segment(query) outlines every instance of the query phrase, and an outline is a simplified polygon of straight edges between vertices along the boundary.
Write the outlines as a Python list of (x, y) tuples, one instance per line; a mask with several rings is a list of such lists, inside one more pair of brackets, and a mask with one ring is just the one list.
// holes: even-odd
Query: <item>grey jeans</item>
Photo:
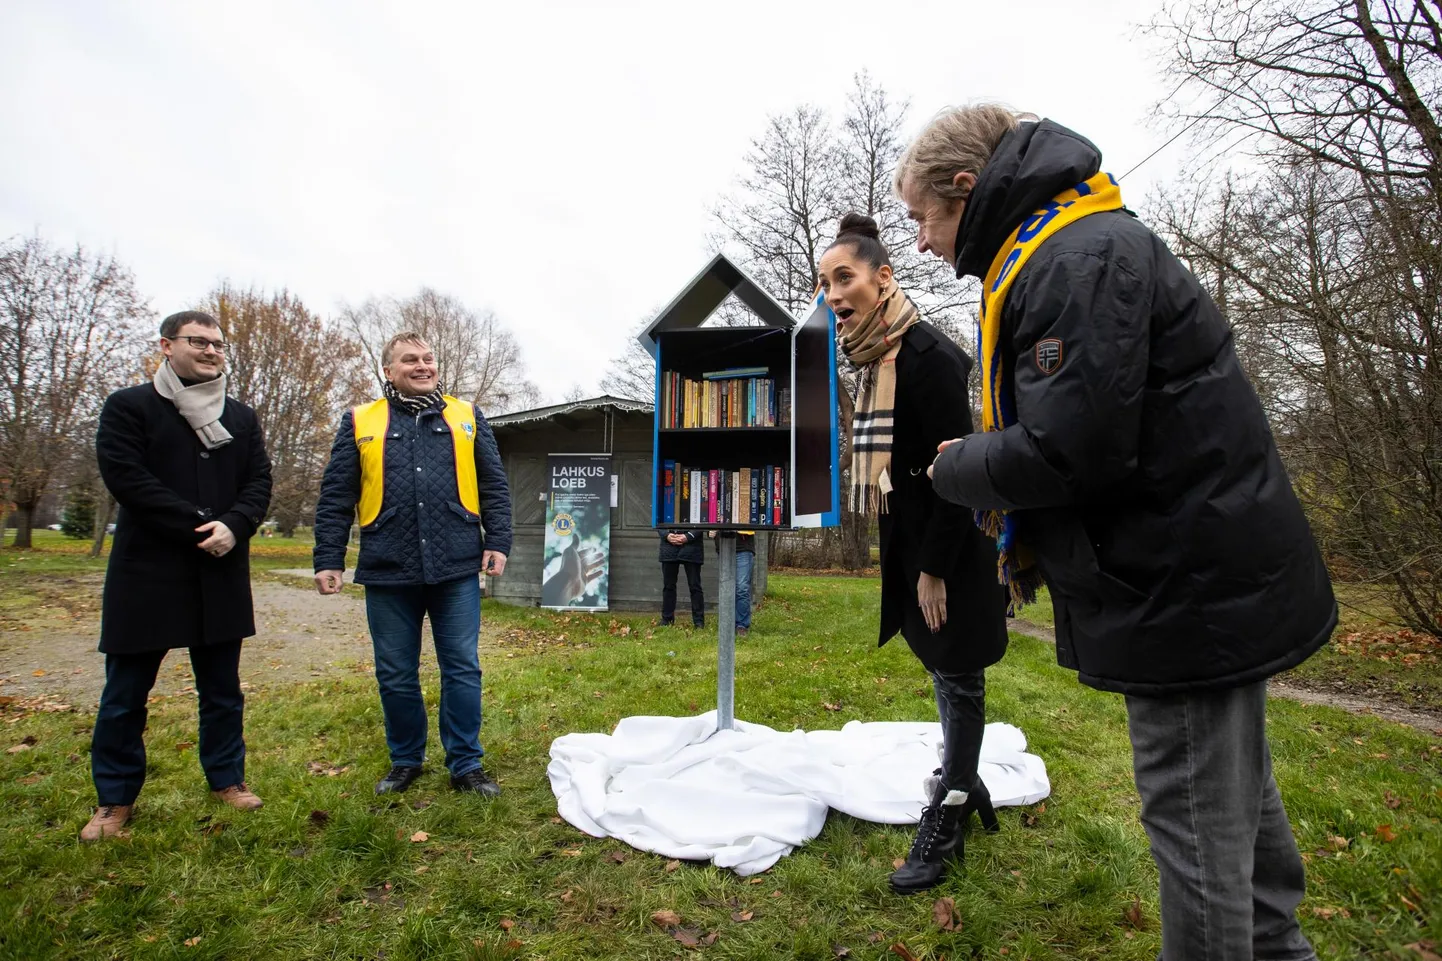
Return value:
[(1142, 802), (1142, 819), (1159, 872), (1162, 925), (1162, 961), (1311, 961), (1317, 955), (1298, 927), (1295, 914), (1305, 890), (1304, 867), (1274, 779), (1265, 726), (1266, 684), (1262, 682), (1234, 689), (1154, 698), (1126, 698), (1136, 783)]

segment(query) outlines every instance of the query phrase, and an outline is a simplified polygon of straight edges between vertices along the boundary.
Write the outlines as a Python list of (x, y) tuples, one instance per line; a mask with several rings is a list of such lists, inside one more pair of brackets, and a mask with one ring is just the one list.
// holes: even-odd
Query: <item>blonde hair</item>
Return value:
[(390, 365), (395, 347), (399, 344), (406, 343), (412, 343), (427, 347), (431, 346), (420, 333), (413, 331), (403, 331), (390, 338), (383, 347), (381, 354), (381, 366), (386, 368)]
[(1034, 115), (1016, 112), (1001, 103), (981, 103), (969, 106), (946, 108), (935, 116), (909, 146), (897, 166), (893, 185), (898, 196), (907, 182), (918, 185), (939, 199), (952, 203), (965, 199), (970, 190), (967, 186), (953, 183), (957, 173), (969, 173), (978, 176), (1002, 139), (1024, 121), (1037, 119)]

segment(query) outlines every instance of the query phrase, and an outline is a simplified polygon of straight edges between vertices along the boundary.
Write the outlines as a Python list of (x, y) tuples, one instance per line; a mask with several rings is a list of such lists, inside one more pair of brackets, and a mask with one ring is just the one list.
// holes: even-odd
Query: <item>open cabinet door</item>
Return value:
[(792, 473), (790, 487), (792, 522), (795, 528), (835, 527), (840, 521), (840, 480), (835, 318), (819, 292), (810, 314), (802, 324), (793, 329), (792, 412)]

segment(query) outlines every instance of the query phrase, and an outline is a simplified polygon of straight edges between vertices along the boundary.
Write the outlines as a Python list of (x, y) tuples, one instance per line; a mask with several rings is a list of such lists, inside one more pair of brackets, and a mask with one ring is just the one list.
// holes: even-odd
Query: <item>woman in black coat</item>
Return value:
[(878, 515), (881, 543), (881, 645), (899, 632), (932, 677), (944, 736), (942, 766), (926, 784), (927, 804), (907, 863), (890, 877), (893, 887), (902, 892), (920, 891), (941, 881), (947, 860), (963, 853), (962, 829), (973, 810), (990, 831), (997, 826), (988, 793), (977, 772), (984, 724), (984, 669), (1000, 660), (1006, 650), (1006, 594), (997, 577), (995, 545), (976, 528), (970, 511), (939, 500), (926, 473), (940, 443), (972, 430), (967, 378), (972, 363), (959, 347), (923, 320), (896, 283), (874, 220), (850, 213), (820, 263), (822, 290), (837, 319), (839, 344), (848, 362), (858, 369), (860, 383), (852, 434), (851, 495), (858, 510)]

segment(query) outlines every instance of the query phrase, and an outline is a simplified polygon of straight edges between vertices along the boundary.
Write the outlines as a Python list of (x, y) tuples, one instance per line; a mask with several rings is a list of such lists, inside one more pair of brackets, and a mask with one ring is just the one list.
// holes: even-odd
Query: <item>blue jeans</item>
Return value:
[(736, 589), (735, 593), (736, 625), (738, 629), (749, 629), (751, 624), (751, 581), (755, 557), (754, 553), (746, 551), (738, 551), (736, 555)]
[[(93, 730), (91, 752), (92, 775), (99, 805), (130, 805), (137, 799), (146, 776), (146, 754), (143, 738), (148, 715), (147, 700), (167, 651), (162, 650), (128, 654), (106, 654), (106, 680)], [(243, 736), (243, 696), (238, 670), (242, 641), (191, 647), (189, 651), (199, 703), (199, 760), (212, 790), (220, 790), (244, 781), (245, 747)]]
[(480, 621), (480, 592), (478, 575), (434, 585), (366, 586), (366, 605), (375, 658), (375, 673), (382, 703), (389, 752), (392, 765), (418, 767), (424, 762), (428, 725), (425, 705), (418, 676), (422, 621), (429, 613), (441, 679), (439, 726), (449, 772), (456, 777), (480, 767), (483, 753), (479, 740), (482, 688), (478, 652)]

